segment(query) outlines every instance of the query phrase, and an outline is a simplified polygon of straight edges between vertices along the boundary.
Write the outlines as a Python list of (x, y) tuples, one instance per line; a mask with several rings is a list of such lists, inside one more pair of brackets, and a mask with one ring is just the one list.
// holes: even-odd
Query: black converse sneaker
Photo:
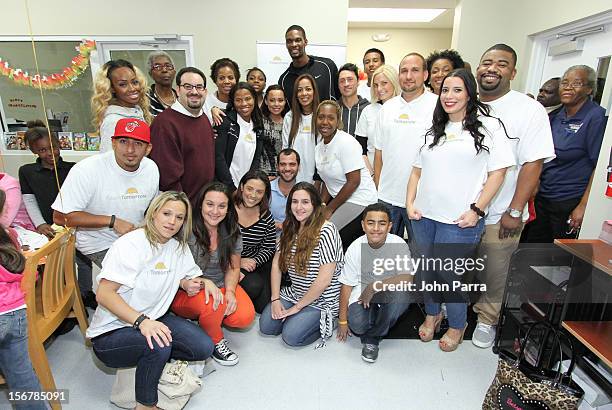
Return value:
[(232, 366), (238, 363), (238, 356), (228, 347), (228, 343), (226, 339), (221, 339), (215, 346), (212, 357), (215, 361), (221, 365), (226, 366)]
[(376, 362), (378, 355), (379, 350), (379, 346), (374, 344), (364, 343), (362, 349), (362, 351), (361, 356), (363, 360), (367, 362), (372, 363)]

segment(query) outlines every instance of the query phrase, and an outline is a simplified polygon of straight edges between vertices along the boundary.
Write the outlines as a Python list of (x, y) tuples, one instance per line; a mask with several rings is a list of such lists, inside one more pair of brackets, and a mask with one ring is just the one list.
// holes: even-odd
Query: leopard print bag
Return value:
[(524, 352), (531, 330), (542, 323), (552, 331), (555, 338), (555, 343), (559, 343), (559, 332), (546, 322), (538, 322), (530, 326), (525, 338), (521, 343), (521, 348), (518, 361), (511, 353), (500, 351), (498, 365), (495, 377), (487, 392), (482, 406), (482, 410), (573, 410), (578, 408), (578, 403), (584, 392), (576, 383), (571, 380), (571, 372), (574, 366), (573, 356), (568, 371), (562, 375), (560, 367), (557, 371), (543, 370), (532, 366), (524, 360)]

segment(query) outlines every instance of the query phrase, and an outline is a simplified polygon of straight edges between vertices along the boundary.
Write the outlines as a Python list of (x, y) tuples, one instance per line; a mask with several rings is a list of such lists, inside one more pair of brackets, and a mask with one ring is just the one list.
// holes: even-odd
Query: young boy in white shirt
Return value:
[(344, 341), (352, 333), (359, 335), (363, 346), (361, 356), (364, 361), (372, 363), (377, 360), (380, 341), (403, 313), (408, 309), (414, 291), (413, 276), (414, 272), (409, 247), (403, 239), (396, 235), (390, 233), (392, 227), (390, 211), (387, 206), (381, 203), (367, 205), (363, 212), (362, 225), (365, 234), (352, 243), (345, 254), (345, 264), (339, 278), (341, 284), (337, 340)]

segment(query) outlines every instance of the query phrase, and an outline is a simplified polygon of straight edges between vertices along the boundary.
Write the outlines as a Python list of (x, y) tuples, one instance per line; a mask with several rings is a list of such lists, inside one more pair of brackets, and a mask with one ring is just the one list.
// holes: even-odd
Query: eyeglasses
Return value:
[(198, 91), (198, 92), (202, 92), (206, 89), (204, 85), (202, 84), (195, 85), (187, 83), (179, 85), (179, 87), (183, 87), (188, 92), (193, 90), (194, 89)]
[(174, 70), (174, 66), (173, 65), (169, 63), (164, 63), (166, 64), (155, 64), (150, 68), (155, 71), (161, 71), (164, 69), (168, 70), (169, 71)]
[(570, 87), (568, 88), (578, 89), (586, 86), (586, 84), (580, 81), (575, 81), (571, 83), (569, 83), (569, 82), (565, 80), (560, 82), (560, 88), (564, 89)]

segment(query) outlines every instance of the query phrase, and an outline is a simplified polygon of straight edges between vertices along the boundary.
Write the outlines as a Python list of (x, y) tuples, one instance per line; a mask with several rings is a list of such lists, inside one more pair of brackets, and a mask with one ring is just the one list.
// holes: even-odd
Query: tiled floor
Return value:
[[(225, 331), (231, 346), (240, 356), (240, 363), (234, 367), (215, 366), (216, 371), (204, 378), (204, 389), (192, 397), (185, 409), (432, 409), (475, 410), (480, 408), (485, 392), (495, 373), (496, 357), (490, 349), (484, 350), (475, 347), (467, 340), (454, 353), (445, 353), (439, 350), (436, 342), (424, 343), (417, 340), (383, 340), (378, 363), (371, 364), (364, 363), (360, 357), (361, 346), (358, 338), (353, 337), (345, 344), (330, 340), (324, 348), (315, 350), (313, 346), (297, 349), (287, 348), (280, 338), (265, 337), (259, 334), (257, 325), (244, 332)], [(108, 401), (114, 379), (113, 370), (105, 368), (96, 360), (91, 350), (86, 348), (77, 328), (58, 338), (48, 347), (47, 351), (58, 388), (70, 389), (70, 403), (63, 408), (88, 410), (117, 408)], [(4, 389), (0, 394), (0, 409), (9, 408)]]

